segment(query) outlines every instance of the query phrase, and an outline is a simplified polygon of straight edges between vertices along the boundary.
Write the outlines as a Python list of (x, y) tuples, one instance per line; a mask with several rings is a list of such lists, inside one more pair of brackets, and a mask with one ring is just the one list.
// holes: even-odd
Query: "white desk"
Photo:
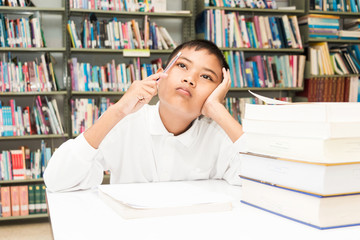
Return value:
[(231, 195), (234, 199), (233, 210), (225, 212), (194, 214), (177, 216), (127, 220), (123, 219), (104, 203), (99, 197), (96, 189), (92, 190), (63, 193), (48, 193), (48, 200), (52, 229), (55, 240), (105, 239), (103, 240), (118, 239), (169, 240), (175, 239), (188, 240), (194, 239), (199, 240), (225, 240), (229, 239), (258, 240), (272, 239), (281, 240), (295, 240), (299, 239), (310, 240), (314, 239), (319, 240), (347, 240), (360, 240), (360, 226), (326, 230), (319, 230), (272, 214), (240, 203), (240, 187), (232, 186), (223, 181), (200, 181), (193, 184)]

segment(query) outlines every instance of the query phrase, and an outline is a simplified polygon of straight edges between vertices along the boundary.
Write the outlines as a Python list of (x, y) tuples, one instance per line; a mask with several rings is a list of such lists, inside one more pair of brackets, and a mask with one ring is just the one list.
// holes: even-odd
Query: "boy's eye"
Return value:
[(181, 68), (185, 68), (186, 70), (186, 65), (182, 63), (178, 63), (177, 65)]
[(204, 75), (200, 76), (208, 80), (213, 81), (213, 79), (208, 75)]

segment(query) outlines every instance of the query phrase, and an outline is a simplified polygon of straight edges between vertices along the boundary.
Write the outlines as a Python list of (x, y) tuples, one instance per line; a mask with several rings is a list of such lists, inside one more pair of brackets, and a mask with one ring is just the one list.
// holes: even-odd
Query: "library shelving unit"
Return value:
[[(296, 6), (296, 9), (267, 9), (251, 8), (229, 7), (209, 6), (205, 6), (204, 0), (196, 1), (196, 13), (199, 14), (206, 10), (222, 10), (226, 12), (237, 12), (240, 14), (247, 16), (278, 16), (285, 15), (300, 16), (304, 15), (305, 11), (305, 3), (302, 1), (295, 1), (289, 0), (288, 5), (291, 6)], [(243, 87), (241, 88), (231, 88), (228, 93), (226, 97), (234, 97), (238, 98), (247, 97), (253, 97), (248, 91), (249, 90), (260, 93), (269, 97), (293, 97), (297, 91), (302, 91), (304, 87)], [(260, 55), (268, 55), (291, 54), (293, 55), (304, 54), (304, 49), (284, 48), (279, 48), (275, 49), (269, 48), (235, 48), (233, 47), (229, 48), (223, 47), (219, 47), (223, 51), (240, 51), (244, 52), (245, 56)], [(205, 37), (201, 34), (197, 34), (196, 37), (200, 39)]]
[[(93, 13), (98, 19), (104, 19), (109, 20), (115, 17), (119, 20), (128, 20), (132, 19), (141, 20), (147, 15), (151, 20), (156, 20), (156, 23), (160, 22), (160, 25), (165, 22), (170, 21), (178, 21), (175, 23), (181, 25), (179, 34), (180, 38), (177, 42), (190, 40), (195, 38), (195, 28), (194, 1), (190, 0), (178, 0), (171, 3), (179, 6), (178, 10), (189, 10), (185, 12), (173, 10), (166, 12), (131, 12), (111, 10), (95, 10), (72, 8), (68, 7), (66, 11), (69, 20), (73, 20), (78, 22)], [(70, 59), (74, 57), (78, 58), (78, 62), (89, 62), (96, 65), (102, 65), (107, 63), (113, 59), (116, 60), (116, 64), (127, 62), (128, 60), (133, 58), (124, 56), (124, 49), (94, 48), (75, 48), (71, 47), (70, 37), (68, 38), (66, 48), (67, 58)], [(76, 91), (72, 89), (72, 80), (70, 76), (70, 69), (68, 69), (68, 84), (67, 88), (69, 93), (69, 104), (68, 108), (71, 109), (70, 102), (71, 99), (80, 98), (89, 98), (94, 99), (98, 104), (101, 97), (106, 97), (116, 101), (126, 92), (122, 91), (101, 91), (97, 92), (91, 91)], [(163, 50), (153, 49), (149, 49), (150, 56), (134, 55), (134, 57), (139, 57), (142, 61), (147, 62), (160, 57), (164, 63), (169, 54), (172, 52), (172, 49)], [(70, 138), (76, 137), (79, 134), (73, 134), (73, 130), (71, 128), (71, 116), (69, 116), (67, 126), (70, 126), (68, 133)], [(172, 31), (176, 31), (166, 27), (172, 37)], [(132, 51), (137, 52), (133, 49), (128, 49), (125, 51)], [(169, 5), (169, 0), (167, 4)]]
[[(308, 24), (300, 28), (304, 44), (308, 45), (312, 43), (321, 43), (326, 41), (329, 47), (339, 47), (343, 46), (356, 44), (360, 44), (360, 40), (338, 39), (314, 38), (309, 37), (309, 31)], [(310, 2), (313, 0), (306, 0), (305, 3), (305, 15), (313, 14), (320, 15), (327, 15), (336, 16), (340, 18), (340, 30), (343, 29), (344, 19), (349, 18), (359, 18), (359, 13), (355, 12), (328, 11), (314, 10), (310, 9)], [(304, 75), (305, 79), (310, 80), (318, 78), (326, 78), (328, 81), (335, 78), (351, 78), (355, 77), (359, 79), (360, 78), (360, 74), (328, 75), (312, 75), (310, 72), (311, 65), (310, 60), (306, 60), (305, 73)], [(308, 101), (302, 98), (301, 100)]]
[[(66, 72), (62, 73), (65, 70), (66, 64), (62, 64), (66, 61), (66, 47), (61, 43), (66, 43), (65, 26), (66, 22), (65, 9), (65, 0), (55, 3), (60, 7), (14, 7), (0, 6), (0, 14), (7, 16), (11, 19), (12, 17), (21, 16), (30, 16), (34, 14), (40, 16), (41, 25), (44, 32), (46, 42), (49, 47), (23, 48), (0, 47), (0, 54), (9, 54), (26, 59), (33, 59), (43, 53), (55, 53), (58, 64), (54, 70), (57, 76), (57, 80), (61, 82), (66, 77)], [(68, 127), (63, 125), (65, 133), (61, 135), (54, 134), (44, 135), (7, 136), (0, 136), (0, 151), (17, 149), (21, 146), (27, 145), (33, 151), (40, 146), (41, 140), (44, 140), (49, 147), (50, 144), (53, 151), (65, 139), (69, 136), (66, 131)], [(33, 106), (34, 102), (36, 96), (47, 96), (56, 99), (59, 104), (59, 110), (64, 120), (68, 114), (66, 107), (68, 106), (62, 104), (67, 98), (67, 92), (64, 88), (58, 91), (44, 92), (0, 92), (0, 97), (3, 103), (15, 98), (17, 105), (24, 106), (24, 105)], [(44, 221), (48, 221), (48, 213), (40, 213), (23, 216), (0, 217), (1, 224), (8, 222)], [(37, 179), (15, 180), (0, 180), (0, 187), (7, 186), (15, 186), (35, 184), (43, 184), (43, 178)], [(46, 36), (49, 29), (55, 21), (58, 29), (56, 38), (59, 40), (54, 45)], [(35, 1), (35, 5), (42, 5), (42, 1)], [(50, 18), (50, 21), (44, 20)]]

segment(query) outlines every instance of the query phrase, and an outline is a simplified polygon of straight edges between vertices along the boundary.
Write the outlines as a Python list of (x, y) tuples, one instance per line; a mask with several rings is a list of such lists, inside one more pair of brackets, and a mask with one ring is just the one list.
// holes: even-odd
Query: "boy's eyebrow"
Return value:
[[(204, 67), (206, 68), (203, 69), (212, 73), (217, 77), (219, 77), (217, 75), (212, 69)], [(191, 63), (193, 62), (189, 59), (183, 56), (180, 56), (182, 57), (178, 57), (185, 60)]]

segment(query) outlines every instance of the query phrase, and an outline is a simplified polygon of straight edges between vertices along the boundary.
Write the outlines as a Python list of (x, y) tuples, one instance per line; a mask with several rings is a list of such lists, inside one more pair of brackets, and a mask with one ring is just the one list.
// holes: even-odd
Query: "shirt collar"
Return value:
[(181, 134), (175, 137), (172, 133), (168, 132), (163, 123), (160, 117), (159, 110), (159, 101), (150, 113), (149, 111), (150, 114), (149, 119), (150, 119), (149, 124), (149, 130), (151, 135), (164, 135), (172, 136), (179, 141), (184, 145), (188, 147), (194, 142), (199, 131), (199, 118), (195, 119), (191, 126), (188, 130)]

